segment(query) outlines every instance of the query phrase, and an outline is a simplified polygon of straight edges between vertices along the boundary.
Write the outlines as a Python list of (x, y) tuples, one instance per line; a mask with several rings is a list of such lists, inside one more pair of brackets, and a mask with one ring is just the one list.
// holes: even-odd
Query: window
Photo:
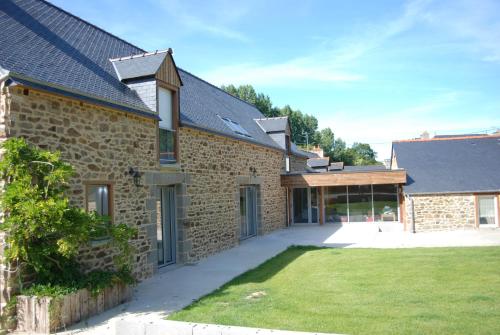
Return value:
[(325, 216), (327, 222), (348, 222), (348, 207), (347, 186), (332, 186), (326, 188), (325, 197)]
[(398, 221), (398, 204), (397, 185), (388, 184), (386, 185), (373, 185), (373, 197), (374, 217), (375, 221)]
[(494, 225), (496, 222), (497, 213), (496, 202), (496, 197), (492, 195), (490, 196), (478, 196), (478, 207), (479, 225)]
[(159, 141), (160, 163), (163, 164), (175, 163), (176, 159), (175, 150), (176, 145), (175, 140), (174, 113), (174, 99), (175, 95), (173, 91), (159, 87), (158, 90), (158, 109), (161, 120), (159, 123)]
[(230, 129), (237, 134), (242, 136), (249, 137), (249, 138), (252, 137), (240, 124), (226, 117), (221, 117), (219, 116)]
[(88, 184), (87, 187), (86, 199), (87, 199), (86, 207), (88, 212), (96, 212), (97, 215), (104, 217), (102, 228), (102, 231), (96, 233), (97, 238), (107, 237), (107, 232), (106, 230), (112, 219), (112, 206), (111, 189), (110, 185), (98, 184)]

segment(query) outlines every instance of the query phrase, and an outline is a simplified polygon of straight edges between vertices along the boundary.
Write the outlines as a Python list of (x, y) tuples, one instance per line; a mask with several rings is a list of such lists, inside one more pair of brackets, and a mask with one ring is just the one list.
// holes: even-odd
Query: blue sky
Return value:
[(252, 84), (258, 91), (268, 94), (276, 105), (288, 104), (318, 118), (320, 127), (331, 127), (335, 134), (350, 143), (356, 141), (370, 143), (379, 154), (379, 159), (389, 157), (391, 140), (416, 137), (425, 130), (432, 134), (487, 131), (500, 126), (500, 1), (493, 0), (339, 1), (282, 1), (254, 0), (250, 1), (218, 0), (211, 1), (129, 0), (52, 0), (55, 4), (149, 51), (173, 48), (177, 65), (215, 84)]

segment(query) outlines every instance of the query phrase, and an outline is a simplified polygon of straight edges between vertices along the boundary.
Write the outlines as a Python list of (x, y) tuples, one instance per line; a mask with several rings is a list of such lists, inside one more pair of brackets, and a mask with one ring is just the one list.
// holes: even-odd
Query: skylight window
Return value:
[(252, 137), (240, 124), (226, 117), (220, 117), (229, 128), (234, 132), (239, 135), (247, 137)]

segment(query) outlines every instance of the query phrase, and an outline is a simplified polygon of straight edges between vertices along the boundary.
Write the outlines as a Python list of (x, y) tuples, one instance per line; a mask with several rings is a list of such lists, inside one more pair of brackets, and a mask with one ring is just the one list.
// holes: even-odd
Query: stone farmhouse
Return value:
[[(70, 198), (74, 205), (112, 217), (112, 223), (123, 223), (138, 228), (139, 233), (133, 241), (135, 248), (133, 271), (138, 280), (151, 277), (159, 268), (177, 263), (186, 264), (237, 245), (243, 240), (292, 225), (337, 223), (346, 224), (365, 223), (415, 231), (479, 227), (485, 223), (498, 225), (499, 163), (499, 137), (394, 142), (392, 168), (337, 168), (324, 170), (307, 168), (307, 160), (318, 155), (301, 151), (291, 140), (291, 129), (287, 117), (267, 118), (254, 106), (236, 98), (198, 77), (176, 66), (172, 50), (149, 52), (131, 44), (45, 1), (39, 0), (5, 0), (0, 3), (0, 138), (21, 137), (42, 148), (61, 151), (63, 159), (75, 166), (76, 174), (71, 182)], [(80, 264), (84, 271), (112, 267), (113, 252), (103, 241), (95, 241), (81, 251)], [(0, 272), (1, 304), (8, 297), (7, 274)]]

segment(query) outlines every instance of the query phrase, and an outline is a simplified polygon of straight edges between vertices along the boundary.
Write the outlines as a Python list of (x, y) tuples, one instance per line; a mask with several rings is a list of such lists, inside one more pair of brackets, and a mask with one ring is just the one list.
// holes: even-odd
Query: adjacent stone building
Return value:
[(457, 136), (441, 136), (413, 140), (399, 141), (393, 143), (392, 168), (404, 168), (407, 172), (407, 181), (402, 188), (403, 210), (403, 221), (406, 230), (415, 232), (428, 231), (441, 231), (461, 229), (483, 229), (499, 227), (500, 191), (500, 135), (459, 135)]

